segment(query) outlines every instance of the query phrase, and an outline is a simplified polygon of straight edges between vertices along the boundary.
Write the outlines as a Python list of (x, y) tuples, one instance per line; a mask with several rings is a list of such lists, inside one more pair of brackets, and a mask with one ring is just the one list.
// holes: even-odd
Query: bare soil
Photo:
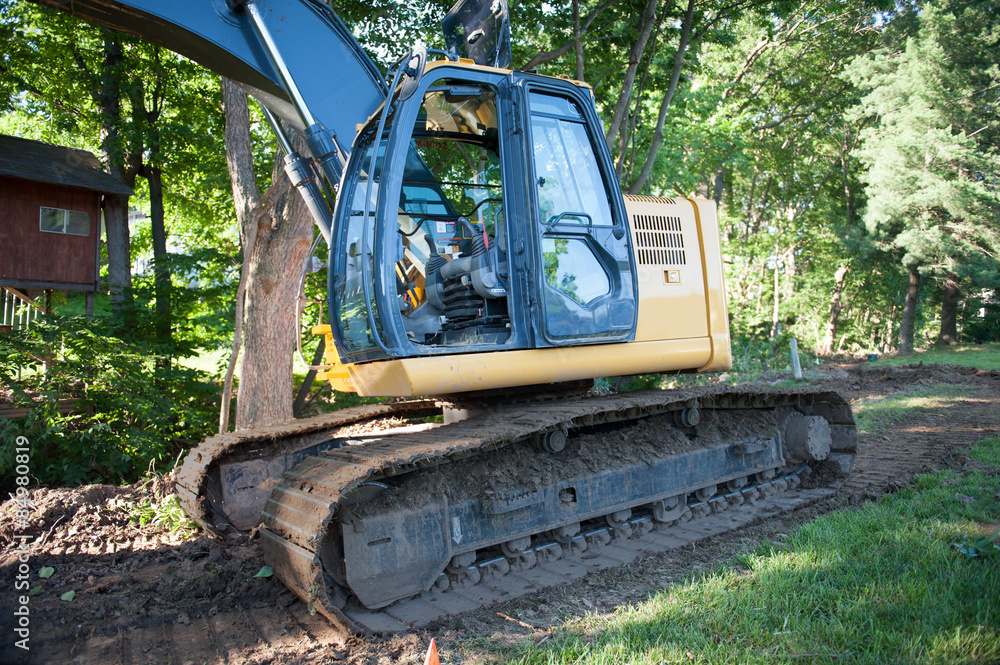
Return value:
[[(92, 487), (32, 491), (35, 510), (28, 532), (34, 542), (28, 561), (30, 587), (42, 587), (30, 600), (30, 652), (13, 647), (12, 609), (18, 606), (18, 561), (13, 500), (0, 504), (0, 586), (4, 599), (0, 625), (0, 663), (269, 663), (346, 663), (350, 664), (421, 663), (430, 638), (436, 636), (443, 663), (493, 662), (477, 649), (474, 640), (486, 636), (511, 643), (546, 640), (551, 626), (567, 619), (634, 603), (701, 570), (722, 563), (768, 539), (779, 541), (788, 531), (824, 512), (871, 500), (906, 485), (917, 472), (968, 465), (964, 449), (979, 439), (1000, 434), (1000, 372), (945, 366), (874, 368), (862, 364), (824, 367), (811, 383), (840, 393), (853, 402), (866, 397), (891, 394), (920, 385), (955, 384), (973, 387), (976, 395), (945, 408), (927, 408), (878, 437), (862, 433), (855, 468), (844, 488), (828, 500), (668, 552), (654, 555), (559, 586), (541, 589), (507, 602), (449, 618), (428, 630), (386, 638), (347, 637), (316, 615), (273, 578), (253, 577), (265, 565), (256, 536), (221, 542), (202, 534), (185, 537), (152, 525), (139, 526), (134, 505), (163, 497), (168, 486)], [(38, 577), (42, 566), (55, 569), (50, 579)], [(71, 602), (60, 599), (68, 590), (76, 593)]]
[[(511, 447), (486, 452), (472, 459), (456, 462), (447, 469), (438, 467), (427, 469), (402, 485), (391, 487), (373, 501), (352, 509), (355, 516), (362, 517), (401, 508), (413, 508), (425, 505), (444, 494), (453, 505), (478, 496), (499, 498), (531, 493), (562, 480), (587, 476), (600, 469), (615, 469), (709, 445), (703, 442), (723, 440), (741, 440), (763, 435), (774, 428), (774, 414), (760, 414), (752, 421), (721, 411), (705, 418), (697, 426), (698, 438), (691, 439), (673, 425), (672, 416), (664, 415), (653, 416), (632, 427), (573, 436), (571, 446), (558, 453), (544, 453), (531, 446)], [(456, 486), (449, 481), (456, 476), (468, 478), (471, 482)]]

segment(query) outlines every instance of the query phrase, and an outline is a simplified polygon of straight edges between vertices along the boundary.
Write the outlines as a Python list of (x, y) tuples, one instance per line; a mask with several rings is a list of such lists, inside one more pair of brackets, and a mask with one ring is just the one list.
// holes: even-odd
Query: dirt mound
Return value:
[(928, 386), (941, 383), (959, 385), (991, 385), (1000, 380), (1000, 371), (948, 365), (921, 363), (896, 367), (860, 363), (849, 365), (838, 365), (828, 366), (826, 373), (820, 373), (810, 383), (824, 385), (846, 396), (858, 393), (884, 394), (918, 386)]
[[(79, 488), (32, 491), (31, 505), (34, 509), (27, 527), (15, 531), (14, 512), (19, 506), (12, 498), (0, 505), (0, 544), (6, 549), (12, 541), (15, 533), (30, 535), (38, 549), (57, 543), (64, 548), (72, 544), (83, 545), (86, 541), (86, 533), (92, 530), (105, 541), (114, 533), (106, 533), (114, 522), (116, 527), (110, 531), (120, 531), (134, 537), (139, 535), (139, 529), (128, 529), (128, 522), (122, 520), (122, 513), (118, 509), (131, 502), (137, 502), (146, 493), (134, 487), (117, 487), (105, 485), (94, 485)], [(54, 537), (54, 530), (60, 527), (60, 533)]]
[[(100, 485), (69, 489), (37, 490), (31, 493), (36, 511), (27, 529), (19, 529), (12, 519), (16, 503), (7, 500), (0, 508), (0, 532), (4, 540), (4, 552), (0, 562), (0, 585), (14, 590), (19, 566), (14, 535), (30, 535), (29, 586), (37, 589), (29, 603), (32, 625), (40, 628), (33, 634), (31, 661), (13, 661), (24, 654), (0, 650), (0, 662), (70, 662), (59, 655), (74, 651), (78, 626), (87, 626), (90, 634), (112, 638), (122, 631), (141, 631), (167, 623), (182, 627), (212, 617), (260, 608), (291, 605), (295, 599), (278, 581), (254, 576), (264, 566), (258, 540), (251, 538), (223, 541), (201, 534), (170, 529), (166, 524), (143, 523), (142, 517), (156, 518), (149, 506), (159, 504), (167, 497), (162, 486), (118, 487)], [(38, 575), (45, 567), (53, 570), (49, 578)], [(11, 634), (12, 627), (2, 626), (4, 634)], [(66, 593), (73, 592), (73, 600), (65, 600)], [(10, 622), (8, 612), (0, 623)]]

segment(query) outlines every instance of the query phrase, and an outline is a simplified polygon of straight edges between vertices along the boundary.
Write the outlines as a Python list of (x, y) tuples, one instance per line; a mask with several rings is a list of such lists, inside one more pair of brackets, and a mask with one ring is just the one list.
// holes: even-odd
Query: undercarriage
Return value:
[[(724, 512), (750, 519), (768, 503), (768, 513), (795, 507), (802, 479), (811, 476), (832, 484), (849, 473), (857, 437), (849, 406), (839, 395), (798, 390), (702, 389), (580, 396), (494, 405), (485, 397), (462, 403), (428, 400), (359, 407), (292, 423), (213, 437), (190, 454), (179, 473), (179, 493), (188, 512), (207, 528), (220, 534), (259, 528), (266, 556), (276, 575), (316, 611), (354, 632), (383, 632), (408, 628), (456, 611), (524, 593), (541, 584), (620, 562), (620, 545), (654, 551), (678, 533)], [(444, 408), (455, 423), (423, 422)]]

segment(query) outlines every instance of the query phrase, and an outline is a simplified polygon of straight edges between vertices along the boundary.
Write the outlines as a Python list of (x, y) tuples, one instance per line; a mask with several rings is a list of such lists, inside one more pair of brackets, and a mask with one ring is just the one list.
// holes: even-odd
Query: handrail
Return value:
[(3, 291), (2, 303), (0, 303), (0, 327), (7, 327), (14, 329), (29, 328), (32, 322), (37, 320), (41, 315), (49, 313), (31, 298), (12, 287), (4, 286)]

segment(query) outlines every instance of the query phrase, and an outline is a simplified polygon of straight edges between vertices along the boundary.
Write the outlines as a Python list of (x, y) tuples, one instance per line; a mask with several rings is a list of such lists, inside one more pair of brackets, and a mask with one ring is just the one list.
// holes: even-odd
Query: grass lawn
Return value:
[(968, 366), (983, 369), (1000, 369), (1000, 343), (993, 342), (979, 345), (963, 344), (948, 348), (940, 348), (931, 347), (918, 351), (912, 355), (900, 355), (888, 356), (881, 358), (873, 364), (900, 365), (921, 363), (928, 364), (947, 364)]
[(973, 400), (980, 397), (975, 386), (944, 384), (936, 384), (928, 387), (914, 386), (906, 389), (890, 397), (878, 395), (857, 400), (852, 406), (859, 434), (863, 436), (881, 436), (887, 434), (895, 423), (903, 422), (907, 417), (926, 409), (941, 409), (962, 400)]

